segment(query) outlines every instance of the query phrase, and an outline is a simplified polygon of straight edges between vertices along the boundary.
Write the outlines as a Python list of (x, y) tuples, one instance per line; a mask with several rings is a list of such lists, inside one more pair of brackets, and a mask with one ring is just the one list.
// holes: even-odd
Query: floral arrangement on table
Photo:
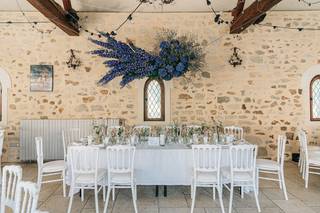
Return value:
[(214, 117), (211, 117), (214, 127), (214, 131), (216, 135), (217, 133), (217, 140), (220, 141), (220, 137), (223, 133), (224, 135), (224, 128), (222, 122), (218, 120), (215, 120)]
[(100, 144), (101, 142), (102, 144), (102, 138), (105, 133), (105, 126), (101, 124), (100, 125), (96, 123), (94, 123), (93, 126), (93, 135), (94, 133), (93, 137), (95, 138), (96, 143)]
[(105, 85), (116, 77), (122, 77), (120, 84), (122, 87), (137, 79), (140, 79), (149, 77), (158, 78), (168, 81), (176, 77), (186, 76), (188, 72), (195, 74), (196, 72), (200, 71), (204, 63), (204, 54), (201, 46), (191, 36), (178, 36), (176, 32), (168, 30), (164, 30), (159, 34), (157, 39), (158, 43), (155, 49), (155, 53), (150, 53), (145, 50), (135, 46), (132, 42), (126, 43), (117, 40), (107, 33), (99, 32), (107, 40), (105, 41), (90, 39), (93, 43), (99, 45), (102, 49), (91, 51), (91, 54), (100, 56), (107, 59), (104, 63), (110, 70), (97, 82), (101, 85)]

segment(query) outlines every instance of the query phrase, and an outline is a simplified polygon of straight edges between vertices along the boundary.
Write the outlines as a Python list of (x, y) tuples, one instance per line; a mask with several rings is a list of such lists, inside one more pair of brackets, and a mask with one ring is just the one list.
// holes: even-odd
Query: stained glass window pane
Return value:
[(312, 84), (312, 112), (313, 118), (320, 118), (320, 79), (316, 79)]
[(147, 90), (147, 101), (148, 99), (147, 106), (147, 114), (149, 119), (157, 119), (161, 118), (161, 87), (158, 81), (154, 80), (152, 80), (149, 84)]

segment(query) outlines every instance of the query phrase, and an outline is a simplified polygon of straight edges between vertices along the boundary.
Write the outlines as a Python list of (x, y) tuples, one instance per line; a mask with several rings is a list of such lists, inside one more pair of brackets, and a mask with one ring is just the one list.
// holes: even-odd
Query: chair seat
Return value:
[(42, 171), (45, 173), (49, 173), (63, 171), (65, 168), (65, 161), (63, 160), (60, 160), (56, 161), (51, 161), (43, 164)]
[[(94, 173), (89, 173), (91, 174), (87, 173), (89, 174), (78, 174), (76, 178), (75, 179), (75, 183), (80, 184), (91, 184), (95, 183), (95, 177)], [(98, 169), (97, 174), (97, 181), (100, 182), (106, 175), (106, 170), (102, 169)]]
[(320, 151), (320, 146), (314, 145), (308, 145), (308, 147), (307, 147), (309, 151)]
[(280, 169), (280, 167), (278, 163), (276, 161), (264, 159), (257, 159), (256, 163), (256, 167), (259, 169), (263, 170), (267, 170), (276, 171)]
[[(234, 172), (234, 176), (233, 178), (234, 182), (242, 182), (253, 181), (253, 174), (249, 172)], [(231, 178), (231, 173), (230, 168), (225, 167), (223, 168), (222, 169), (222, 178), (224, 183), (229, 182)]]
[(126, 185), (130, 185), (131, 183), (131, 173), (130, 172), (126, 173), (111, 173), (111, 179), (110, 177), (111, 183), (115, 184)]
[(310, 156), (309, 159), (309, 164), (312, 165), (320, 166), (320, 156)]
[(216, 172), (197, 172), (197, 183), (204, 184), (210, 184), (217, 183), (217, 176)]

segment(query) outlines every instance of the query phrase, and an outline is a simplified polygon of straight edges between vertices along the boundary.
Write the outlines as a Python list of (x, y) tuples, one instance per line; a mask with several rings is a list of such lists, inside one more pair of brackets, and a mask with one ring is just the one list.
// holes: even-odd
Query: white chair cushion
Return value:
[(264, 170), (270, 170), (275, 171), (279, 170), (280, 166), (276, 161), (264, 159), (257, 159), (256, 163), (256, 167), (259, 169)]
[(200, 183), (205, 183), (203, 184), (207, 183), (210, 184), (218, 182), (217, 181), (217, 176), (216, 172), (197, 172), (197, 182)]
[(308, 145), (308, 147), (307, 147), (309, 151), (320, 151), (320, 146), (312, 145)]
[[(80, 184), (94, 184), (95, 182), (95, 175), (92, 173), (88, 174), (78, 174), (76, 178), (75, 179), (75, 183)], [(97, 180), (98, 182), (102, 180), (106, 175), (106, 170), (102, 169), (98, 169), (97, 174)]]
[[(248, 172), (234, 172), (234, 176), (233, 178), (234, 182), (240, 182), (253, 181), (253, 174)], [(229, 182), (231, 178), (231, 173), (230, 168), (226, 167), (222, 168), (222, 181), (225, 183), (229, 183)]]
[(65, 161), (63, 160), (60, 160), (56, 161), (51, 161), (43, 164), (42, 171), (45, 173), (57, 172), (62, 171), (65, 169)]
[(126, 185), (129, 184), (130, 186), (131, 182), (131, 173), (111, 173), (111, 183), (116, 184), (122, 184)]

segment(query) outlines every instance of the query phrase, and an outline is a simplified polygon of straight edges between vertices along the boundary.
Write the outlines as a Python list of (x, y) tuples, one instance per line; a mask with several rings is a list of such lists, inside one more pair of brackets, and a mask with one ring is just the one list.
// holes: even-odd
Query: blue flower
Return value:
[(167, 75), (167, 73), (166, 69), (162, 68), (160, 69), (159, 70), (159, 75), (162, 79), (163, 78)]
[(176, 69), (177, 71), (182, 73), (185, 69), (185, 65), (181, 62), (177, 64), (179, 65), (176, 66)]
[(170, 74), (167, 75), (163, 77), (162, 78), (162, 79), (167, 81), (171, 80), (173, 76)]
[(172, 73), (174, 71), (174, 67), (170, 65), (168, 65), (167, 64), (166, 69), (168, 73)]
[(178, 58), (174, 55), (170, 55), (170, 58), (169, 59), (171, 63), (173, 63), (177, 62)]
[(160, 44), (160, 48), (163, 49), (168, 48), (170, 44), (166, 41), (162, 41)]

